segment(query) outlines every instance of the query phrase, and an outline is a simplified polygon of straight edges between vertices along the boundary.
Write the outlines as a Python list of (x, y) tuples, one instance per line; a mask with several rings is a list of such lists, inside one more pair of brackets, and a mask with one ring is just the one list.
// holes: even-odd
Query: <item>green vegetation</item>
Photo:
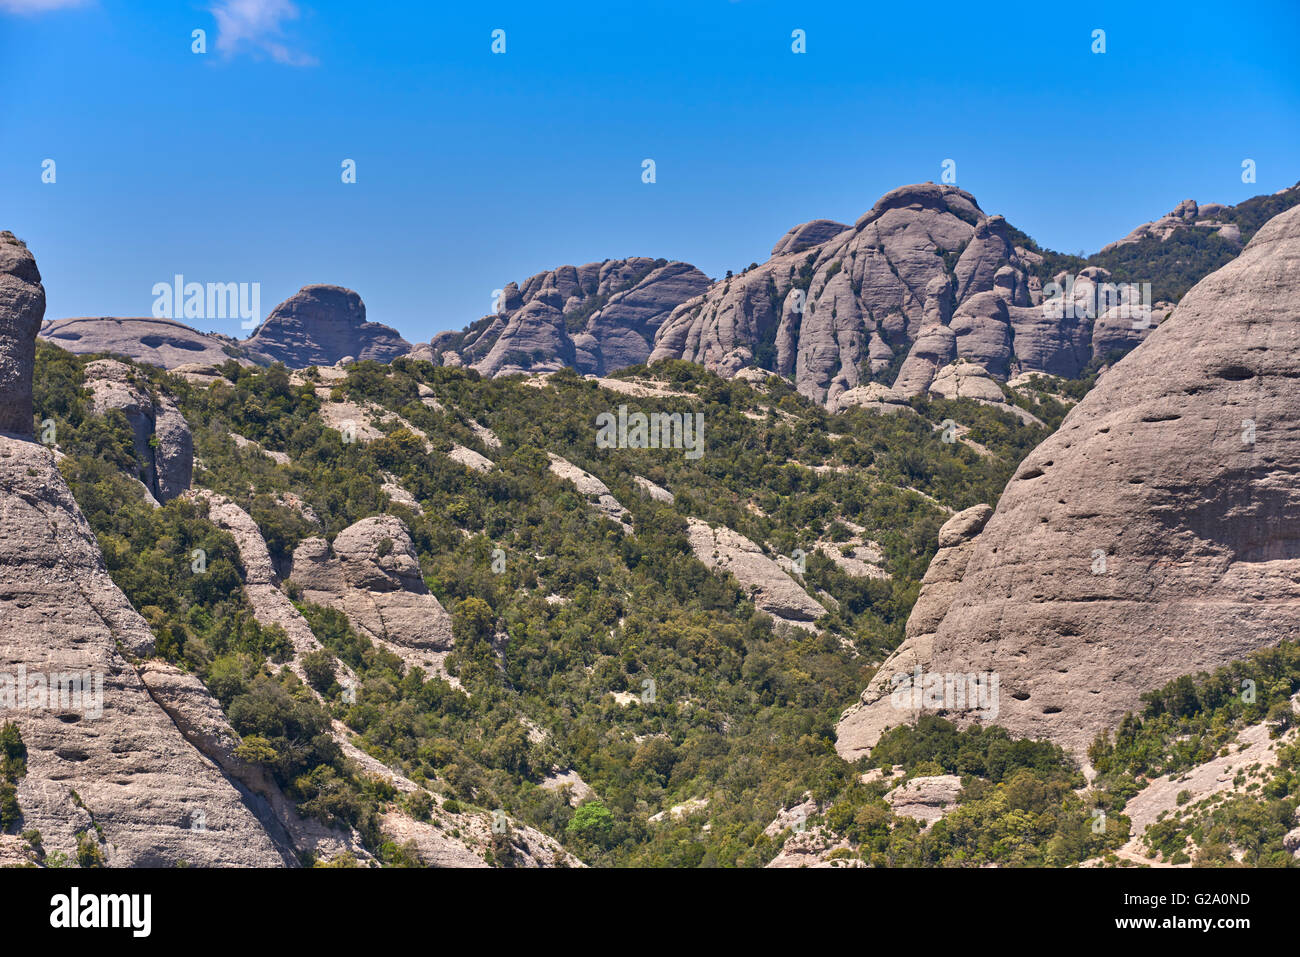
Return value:
[(1217, 229), (1194, 227), (1175, 230), (1167, 239), (1149, 237), (1085, 257), (1059, 253), (1039, 246), (1028, 235), (1013, 227), (1009, 227), (1013, 243), (1045, 257), (1030, 271), (1045, 281), (1062, 272), (1077, 275), (1082, 269), (1092, 266), (1107, 269), (1111, 274), (1110, 281), (1117, 283), (1152, 283), (1152, 302), (1178, 302), (1189, 289), (1207, 275), (1234, 259), (1266, 221), (1300, 202), (1300, 188), (1276, 194), (1257, 196), (1213, 215), (1217, 222), (1237, 224), (1241, 234), (1240, 246), (1220, 236)]
[[(1103, 813), (1110, 804), (1105, 794), (1075, 794), (1085, 783), (1069, 755), (1049, 742), (1011, 739), (1002, 728), (975, 726), (961, 732), (949, 722), (928, 715), (914, 725), (888, 730), (873, 750), (868, 765), (887, 769), (901, 764), (905, 773), (850, 786), (825, 813), (825, 825), (857, 846), (862, 860), (874, 866), (1067, 866), (1097, 856), (1124, 843), (1128, 832), (1127, 819), (1116, 813)], [(960, 774), (963, 787), (956, 807), (925, 830), (914, 819), (894, 817), (883, 795), (913, 776)]]
[[(1145, 707), (1140, 714), (1126, 714), (1114, 734), (1101, 733), (1089, 749), (1089, 757), (1099, 775), (1094, 783), (1122, 801), (1139, 791), (1151, 778), (1181, 773), (1212, 759), (1234, 753), (1239, 731), (1266, 721), (1273, 737), (1286, 733), (1295, 722), (1290, 700), (1300, 689), (1300, 643), (1288, 640), (1212, 672), (1181, 677), (1143, 696)], [(1147, 844), (1167, 861), (1219, 866), (1241, 863), (1263, 866), (1296, 866), (1296, 861), (1282, 846), (1282, 836), (1295, 825), (1296, 808), (1300, 805), (1300, 746), (1292, 742), (1278, 748), (1278, 765), (1238, 776), (1236, 789), (1193, 802), (1189, 791), (1178, 794), (1178, 812), (1153, 824), (1146, 834)], [(1196, 848), (1195, 857), (1189, 857), (1187, 847)]]
[[(452, 614), (457, 645), (446, 664), (463, 688), (408, 668), (355, 633), (337, 611), (299, 604), (328, 653), (305, 661), (307, 678), (372, 753), (461, 805), (500, 809), (565, 841), (587, 860), (606, 864), (761, 865), (779, 849), (761, 830), (810, 785), (822, 801), (834, 798), (855, 776), (833, 750), (834, 724), (884, 654), (897, 645), (947, 509), (994, 500), (1022, 455), (1045, 435), (983, 405), (917, 401), (915, 413), (883, 416), (856, 409), (833, 418), (775, 378), (757, 390), (680, 361), (626, 370), (620, 376), (653, 379), (683, 397), (635, 399), (610, 393), (571, 372), (560, 372), (545, 390), (407, 359), (388, 366), (359, 362), (330, 394), (316, 395), (317, 379), (227, 363), (217, 383), (202, 387), (152, 368), (136, 369), (143, 387), (174, 394), (194, 432), (199, 483), (231, 498), (253, 514), (275, 555), (286, 556), (310, 534), (330, 536), (363, 517), (388, 512), (407, 522), (429, 586)], [(196, 673), (212, 689), (243, 738), (242, 755), (265, 765), (307, 812), (369, 832), (382, 802), (320, 734), (328, 714), (282, 665), (289, 654), (284, 634), (254, 621), (240, 587), (243, 573), (233, 541), (208, 523), (203, 504), (179, 500), (151, 509), (126, 477), (135, 467), (126, 423), (96, 419), (79, 389), (85, 360), (41, 345), (37, 416), (55, 418), (69, 483), (100, 540), (112, 575), (154, 629), (160, 655)], [(825, 634), (779, 633), (734, 580), (711, 573), (692, 556), (686, 536), (686, 515), (729, 526), (780, 554), (808, 553), (805, 585), (830, 595)], [(670, 450), (596, 450), (594, 417), (624, 402), (641, 411), (702, 411), (706, 454), (696, 461)], [(396, 420), (372, 443), (345, 443), (315, 413), (335, 397), (386, 407), (426, 434), (432, 449)], [(598, 516), (571, 485), (550, 475), (544, 451), (555, 452), (600, 476), (632, 513), (632, 536)], [(854, 579), (812, 546), (844, 540), (850, 522), (879, 545), (888, 579)], [(579, 811), (539, 783), (553, 768), (576, 769), (599, 796), (598, 810)], [(650, 824), (649, 815), (674, 804), (711, 795), (706, 833), (696, 817)], [(992, 455), (937, 440), (945, 416), (963, 422)], [(497, 464), (487, 475), (470, 472), (443, 454), (454, 443), (478, 450)], [(423, 505), (423, 516), (390, 501), (380, 489), (387, 471)], [(652, 502), (632, 482), (638, 474), (675, 491), (674, 504)], [(345, 701), (332, 657), (349, 665), (360, 680), (354, 701)], [(232, 431), (292, 459), (284, 466), (230, 439)], [(620, 707), (612, 692), (641, 694), (648, 679), (657, 687), (655, 699)], [(487, 449), (470, 426), (471, 418), (495, 430), (503, 447)], [(297, 495), (325, 524), (317, 529), (287, 500)], [(420, 385), (431, 388), (446, 412), (420, 402)], [(491, 572), (493, 548), (507, 555), (504, 574)], [(204, 575), (190, 568), (196, 548), (207, 555)]]
[(1216, 757), (1242, 728), (1277, 717), (1276, 705), (1283, 704), (1289, 711), (1289, 700), (1300, 688), (1300, 643), (1288, 640), (1209, 673), (1181, 677), (1142, 697), (1146, 708), (1139, 714), (1127, 714), (1113, 734), (1102, 733), (1089, 748), (1089, 759), (1098, 772), (1100, 782), (1115, 794), (1135, 793), (1140, 779), (1182, 771)]
[[(358, 634), (340, 612), (308, 603), (286, 588), (325, 650), (304, 658), (304, 674), (325, 704), (283, 666), (290, 652), (283, 632), (256, 623), (242, 591), (243, 571), (233, 540), (209, 523), (203, 503), (180, 500), (152, 509), (129, 478), (136, 466), (125, 421), (94, 417), (80, 388), (82, 360), (40, 345), (37, 416), (56, 420), (63, 471), (99, 540), (113, 578), (150, 623), (160, 656), (201, 677), (242, 737), (240, 757), (264, 766), (307, 815), (357, 828), (374, 854), (390, 866), (419, 865), (414, 847), (393, 845), (378, 831), (378, 815), (400, 797), (356, 771), (327, 732), (331, 718), (346, 722), (370, 753), (442, 796), (446, 809), (498, 809), (553, 836), (591, 864), (757, 867), (778, 853), (788, 834), (763, 834), (778, 812), (810, 797), (826, 810), (817, 823), (851, 842), (846, 854), (877, 865), (1070, 864), (1114, 850), (1128, 834), (1120, 809), (1141, 759), (1163, 768), (1187, 747), (1179, 721), (1195, 720), (1167, 703), (1111, 746), (1102, 789), (1077, 794), (1083, 782), (1063, 751), (1041, 742), (1014, 741), (998, 728), (958, 730), (938, 720), (888, 734), (872, 760), (904, 775), (868, 784), (834, 752), (834, 724), (901, 636), (947, 511), (995, 500), (1020, 459), (1048, 433), (971, 400), (914, 399), (910, 411), (884, 416), (857, 408), (831, 417), (775, 376), (757, 387), (721, 379), (688, 362), (668, 362), (618, 373), (677, 394), (643, 398), (612, 393), (568, 370), (552, 375), (544, 389), (405, 359), (388, 366), (357, 362), (344, 380), (318, 395), (319, 377), (227, 364), (211, 387), (139, 367), (141, 385), (175, 395), (194, 432), (200, 483), (233, 499), (252, 514), (279, 560), (310, 535), (331, 537), (360, 518), (389, 512), (407, 523), (428, 586), (451, 613), (455, 643), (443, 676), (424, 674)], [(691, 554), (686, 518), (729, 526), (778, 555), (807, 554), (802, 583), (829, 607), (817, 634), (776, 627), (732, 578), (711, 573)], [(705, 455), (695, 461), (674, 450), (594, 448), (595, 417), (621, 404), (643, 412), (703, 412)], [(957, 808), (930, 829), (891, 814), (884, 793), (907, 776), (961, 774), (964, 787)], [(599, 476), (631, 513), (632, 536), (604, 519), (546, 466), (550, 451)], [(395, 412), (376, 441), (346, 443), (315, 414), (327, 402), (345, 399)], [(858, 530), (879, 547), (886, 578), (855, 578), (828, 557)], [(565, 795), (540, 785), (554, 770), (576, 770), (597, 795), (571, 806)], [(454, 443), (474, 449), (496, 462), (488, 474), (472, 473), (445, 455)], [(986, 451), (939, 441), (939, 424), (951, 417)], [(417, 499), (424, 514), (392, 502), (380, 487), (390, 474)], [(1023, 405), (1055, 427), (1067, 406), (1048, 395)], [(1261, 694), (1257, 712), (1281, 725), (1280, 686)], [(638, 491), (636, 475), (673, 490), (674, 503), (658, 503)], [(291, 458), (285, 466), (230, 438), (232, 431)], [(1084, 385), (1044, 379), (1043, 392), (1072, 398)], [(510, 842), (497, 833), (486, 856), (511, 864)], [(485, 447), (471, 422), (492, 428), (502, 447)], [(340, 662), (357, 674), (355, 695), (339, 685)], [(695, 800), (695, 813), (650, 817)], [(441, 411), (421, 402), (421, 387), (437, 396)], [(431, 807), (410, 803), (406, 810), (425, 819)], [(505, 555), (505, 571), (492, 570), (497, 548)]]
[(12, 828), (21, 820), (22, 813), (17, 798), (17, 785), (26, 774), (26, 762), (27, 752), (18, 725), (7, 720), (0, 728), (0, 833), (10, 833)]

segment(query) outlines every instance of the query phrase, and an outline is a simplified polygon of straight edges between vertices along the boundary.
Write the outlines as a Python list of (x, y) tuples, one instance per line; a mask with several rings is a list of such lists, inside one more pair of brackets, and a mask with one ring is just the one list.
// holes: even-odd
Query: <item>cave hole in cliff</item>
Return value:
[(1255, 373), (1251, 370), (1239, 364), (1231, 364), (1222, 368), (1215, 373), (1217, 377), (1230, 381), (1243, 381), (1255, 377)]

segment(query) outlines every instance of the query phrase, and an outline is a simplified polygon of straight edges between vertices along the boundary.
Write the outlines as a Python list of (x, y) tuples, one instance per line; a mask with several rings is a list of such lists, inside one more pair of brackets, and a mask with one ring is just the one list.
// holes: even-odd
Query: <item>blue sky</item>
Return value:
[[(260, 282), (263, 313), (308, 282), (333, 282), (359, 291), (372, 319), (395, 326), (414, 342), (490, 312), (493, 289), (556, 265), (638, 255), (691, 261), (713, 277), (763, 259), (784, 230), (819, 216), (851, 222), (897, 184), (940, 179), (944, 159), (955, 159), (958, 185), (1049, 247), (1089, 253), (1184, 200), (1235, 202), (1300, 180), (1300, 5), (1294, 1), (1083, 4), (829, 3), (704, 0), (622, 3), (363, 3), (328, 0), (0, 0), (0, 225), (28, 241), (44, 274), (50, 319), (81, 315), (148, 315), (159, 281)], [(241, 336), (238, 320), (199, 320), (197, 326)], [(190, 52), (194, 29), (207, 31), (207, 54)], [(342, 160), (357, 161), (357, 183), (341, 183)], [(1241, 183), (1241, 162), (1256, 161), (1258, 183)], [(1091, 53), (1093, 29), (1106, 30), (1106, 53)], [(40, 182), (44, 159), (56, 160), (56, 183)], [(806, 31), (806, 54), (790, 51), (794, 29)], [(490, 52), (496, 28), (506, 30), (506, 53)], [(656, 183), (641, 182), (645, 158), (656, 160)]]

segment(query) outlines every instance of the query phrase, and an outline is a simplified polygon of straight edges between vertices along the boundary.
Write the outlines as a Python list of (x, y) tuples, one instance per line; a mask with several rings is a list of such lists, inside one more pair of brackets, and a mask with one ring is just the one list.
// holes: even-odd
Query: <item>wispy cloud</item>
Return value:
[(290, 0), (221, 0), (210, 9), (219, 26), (216, 47), (223, 55), (230, 57), (246, 52), (256, 55), (265, 55), (280, 63), (296, 66), (309, 66), (317, 63), (316, 58), (291, 47), (285, 35), (283, 23), (298, 19), (300, 14), (297, 6)]
[(21, 14), (35, 14), (87, 5), (90, 0), (0, 0), (0, 11)]

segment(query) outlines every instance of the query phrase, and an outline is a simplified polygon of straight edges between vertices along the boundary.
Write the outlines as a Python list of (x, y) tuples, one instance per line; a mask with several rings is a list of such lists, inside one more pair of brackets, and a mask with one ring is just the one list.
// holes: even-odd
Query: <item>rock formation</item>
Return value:
[(62, 319), (45, 324), (39, 333), (42, 338), (74, 354), (111, 353), (170, 370), (189, 365), (217, 366), (233, 358), (243, 364), (251, 364), (243, 355), (239, 341), (216, 333), (202, 333), (175, 320), (150, 318), (83, 317)]
[[(971, 195), (954, 187), (928, 183), (901, 187), (885, 195), (852, 228), (819, 220), (792, 229), (773, 249), (772, 258), (679, 305), (660, 328), (650, 360), (681, 358), (701, 363), (726, 378), (757, 365), (791, 378), (800, 392), (836, 411), (858, 403), (888, 411), (879, 404), (925, 394), (939, 369), (959, 358), (976, 363), (1000, 380), (1031, 370), (1073, 378), (1096, 356), (1137, 344), (1150, 327), (1121, 328), (1119, 315), (1109, 317), (1105, 330), (1094, 335), (1095, 308), (1052, 312), (1043, 303), (1042, 254), (1017, 244), (1017, 234), (1001, 216), (986, 216)], [(1074, 291), (1080, 298), (1108, 273), (1095, 269)], [(1062, 284), (1073, 277), (1055, 276)]]
[[(1291, 208), (1263, 226), (1238, 258), (1196, 284), (1164, 324), (1102, 378), (1057, 431), (1024, 460), (962, 562), (940, 550), (926, 584), (944, 580), (943, 591), (917, 601), (905, 641), (840, 725), (838, 750), (850, 759), (870, 748), (882, 727), (910, 717), (893, 709), (879, 682), (915, 663), (931, 674), (996, 673), (1001, 684), (996, 722), (1018, 735), (1047, 737), (1081, 755), (1098, 731), (1114, 726), (1125, 711), (1141, 707), (1140, 694), (1186, 673), (1213, 668), (1295, 633), (1300, 605), (1300, 411), (1295, 383), (1300, 377), (1300, 208)], [(974, 718), (960, 709), (951, 715), (963, 723)]]
[[(152, 654), (153, 638), (148, 626), (110, 579), (92, 532), (56, 466), (52, 450), (19, 436), (0, 435), (0, 680), (5, 718), (17, 724), (27, 750), (27, 772), (17, 787), (23, 829), (39, 829), (45, 849), (77, 859), (78, 851), (97, 853), (113, 866), (236, 865), (273, 866), (285, 863), (238, 789), (211, 761), (195, 750), (152, 698), (125, 655)], [(31, 357), (45, 299), (34, 261), (26, 249), (7, 239), (0, 241), (0, 381), (10, 433), (31, 434)]]
[(938, 820), (956, 804), (962, 788), (961, 777), (951, 774), (912, 778), (887, 793), (884, 798), (894, 814), (901, 817), (909, 817), (930, 824)]
[(956, 188), (929, 183), (899, 188), (885, 195), (851, 228), (819, 221), (795, 228), (773, 248), (773, 258), (679, 306), (660, 329), (651, 359), (682, 358), (700, 362), (726, 377), (757, 364), (792, 378), (801, 393), (834, 407), (840, 394), (865, 386), (910, 350), (896, 386), (902, 397), (924, 393), (935, 371), (958, 355), (952, 322), (953, 308), (981, 294), (992, 294), (983, 309), (993, 312), (988, 331), (973, 339), (995, 349), (990, 372), (1005, 376), (1011, 359), (1008, 305), (1030, 306), (1029, 253), (1014, 244), (1010, 228), (1000, 216), (986, 217), (970, 194)]
[(91, 391), (94, 411), (100, 416), (116, 409), (124, 414), (132, 430), (136, 457), (141, 466), (140, 480), (157, 501), (166, 502), (190, 488), (193, 466), (193, 439), (187, 423), (172, 399), (163, 394), (156, 400), (138, 384), (130, 367), (114, 359), (99, 359), (87, 364), (84, 371), (86, 387)]
[(903, 700), (903, 709), (891, 697), (899, 675), (910, 676), (916, 667), (929, 662), (936, 629), (950, 609), (974, 549), (974, 539), (984, 527), (994, 510), (989, 505), (977, 505), (956, 514), (940, 528), (937, 551), (924, 576), (920, 592), (907, 622), (904, 642), (879, 668), (861, 697), (861, 701), (843, 714), (837, 728), (837, 751), (849, 761), (869, 752), (886, 728), (919, 718), (920, 710), (909, 707), (911, 701)]
[(698, 559), (711, 569), (731, 573), (752, 596), (756, 607), (779, 621), (806, 629), (812, 629), (816, 620), (826, 614), (826, 609), (785, 572), (777, 561), (765, 555), (759, 546), (744, 536), (725, 526), (711, 527), (707, 522), (688, 518), (690, 546)]
[(444, 333), (432, 341), (431, 350), (445, 365), (468, 364), (487, 377), (523, 372), (554, 371), (567, 365), (589, 374), (603, 374), (647, 360), (658, 328), (675, 306), (708, 288), (709, 279), (689, 264), (636, 257), (561, 268), (532, 276), (521, 287), (511, 282), (502, 292), (499, 310), (460, 333)]
[(1103, 247), (1101, 253), (1115, 248), (1139, 242), (1149, 236), (1164, 241), (1180, 229), (1197, 228), (1216, 231), (1220, 237), (1233, 244), (1240, 244), (1242, 236), (1237, 224), (1220, 222), (1212, 218), (1226, 208), (1221, 204), (1207, 204), (1201, 208), (1192, 198), (1179, 202), (1174, 209), (1157, 220), (1140, 225), (1123, 238)]
[(770, 254), (773, 257), (789, 254), (796, 254), (828, 241), (851, 227), (845, 224), (830, 220), (815, 220), (792, 227), (773, 247)]
[(441, 658), (433, 653), (448, 651), (452, 644), (451, 617), (424, 583), (415, 549), (405, 525), (396, 517), (384, 515), (364, 519), (339, 532), (331, 546), (322, 537), (303, 540), (294, 551), (291, 580), (301, 586), (304, 600), (343, 611), (357, 632), (383, 644), (412, 666), (420, 666), (427, 672), (439, 671)]
[(547, 453), (549, 461), (549, 471), (557, 477), (572, 484), (581, 496), (591, 503), (597, 512), (606, 518), (620, 525), (626, 533), (631, 534), (633, 530), (630, 522), (631, 516), (627, 509), (615, 498), (610, 490), (601, 480), (565, 459), (553, 453)]
[(45, 294), (34, 258), (23, 243), (7, 230), (0, 233), (0, 431), (29, 435), (33, 428), (32, 380), (35, 358), (35, 337), (45, 309)]
[[(226, 497), (204, 488), (187, 493), (191, 498), (208, 503), (208, 520), (234, 538), (244, 570), (244, 592), (258, 622), (266, 627), (279, 627), (284, 631), (293, 650), (293, 658), (289, 665), (294, 674), (306, 683), (306, 674), (302, 665), (303, 657), (322, 648), (307, 622), (280, 587), (281, 579), (266, 543), (256, 523), (248, 513)], [(349, 668), (340, 662), (336, 665), (348, 680), (355, 680)]]
[(252, 357), (267, 362), (282, 362), (290, 368), (303, 368), (314, 365), (332, 365), (345, 357), (386, 362), (410, 352), (412, 346), (393, 329), (382, 324), (366, 321), (366, 310), (360, 296), (353, 291), (332, 285), (308, 285), (277, 306), (262, 325), (244, 343)]
[(139, 670), (140, 676), (151, 697), (165, 711), (192, 746), (215, 763), (227, 777), (238, 784), (285, 861), (292, 865), (304, 851), (325, 860), (347, 851), (363, 861), (370, 859), (356, 830), (332, 828), (313, 818), (302, 818), (296, 807), (262, 765), (245, 761), (235, 752), (241, 740), (230, 726), (218, 702), (198, 678), (163, 662), (150, 661), (142, 664)]

